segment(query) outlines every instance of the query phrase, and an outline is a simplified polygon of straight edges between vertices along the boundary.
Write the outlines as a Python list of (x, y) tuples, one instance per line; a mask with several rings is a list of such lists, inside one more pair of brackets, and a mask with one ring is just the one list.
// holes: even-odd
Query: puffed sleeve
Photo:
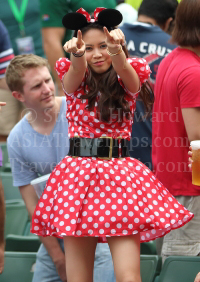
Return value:
[(81, 83), (79, 88), (74, 92), (72, 93), (68, 93), (65, 89), (63, 81), (65, 75), (68, 71), (70, 67), (71, 63), (71, 61), (69, 59), (65, 58), (61, 58), (57, 61), (56, 62), (55, 69), (61, 81), (61, 84), (64, 92), (68, 100), (70, 98), (68, 97), (74, 98), (78, 93), (78, 91), (82, 90), (84, 85), (85, 77), (83, 79), (82, 83)]
[(64, 76), (67, 71), (68, 73), (69, 68), (71, 64), (70, 60), (66, 58), (61, 58), (57, 61), (56, 62), (55, 69), (61, 81), (62, 81)]
[[(150, 76), (151, 71), (149, 66), (146, 60), (142, 58), (128, 58), (127, 60), (133, 68), (134, 68), (138, 75), (140, 80), (140, 86), (141, 88), (142, 84), (146, 82)], [(120, 77), (118, 75), (118, 80), (120, 84), (125, 90), (126, 92), (132, 96), (134, 96), (140, 92), (140, 90), (136, 93), (132, 93), (126, 89)]]
[(150, 68), (147, 62), (144, 58), (128, 58), (128, 61), (135, 70), (137, 73), (139, 77), (140, 81), (140, 83), (141, 85), (147, 81), (150, 76), (151, 72)]

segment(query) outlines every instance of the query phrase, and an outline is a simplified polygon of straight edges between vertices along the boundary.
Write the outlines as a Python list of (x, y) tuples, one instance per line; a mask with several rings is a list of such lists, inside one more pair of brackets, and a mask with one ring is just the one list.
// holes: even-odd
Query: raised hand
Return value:
[(105, 26), (103, 29), (106, 36), (106, 42), (108, 47), (113, 48), (119, 48), (121, 44), (122, 45), (125, 45), (125, 38), (123, 33), (120, 29), (116, 29), (112, 30), (109, 32), (107, 28)]
[(82, 32), (79, 30), (78, 29), (77, 38), (75, 37), (74, 36), (71, 40), (67, 41), (63, 47), (66, 52), (71, 53), (81, 54), (85, 52), (85, 43), (82, 39)]

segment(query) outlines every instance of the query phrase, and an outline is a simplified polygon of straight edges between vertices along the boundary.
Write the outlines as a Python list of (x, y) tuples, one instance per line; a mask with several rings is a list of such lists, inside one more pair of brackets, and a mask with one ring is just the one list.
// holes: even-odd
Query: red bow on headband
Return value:
[(98, 21), (98, 16), (101, 11), (105, 10), (105, 8), (96, 8), (94, 12), (94, 19), (92, 19), (90, 15), (87, 11), (82, 8), (79, 9), (75, 12), (78, 13), (83, 14), (86, 18), (88, 23), (89, 22), (94, 22)]

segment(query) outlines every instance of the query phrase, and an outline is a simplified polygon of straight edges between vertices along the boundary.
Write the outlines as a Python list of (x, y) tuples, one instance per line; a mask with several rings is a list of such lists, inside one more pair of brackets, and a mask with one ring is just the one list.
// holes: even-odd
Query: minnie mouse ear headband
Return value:
[(117, 10), (113, 9), (100, 8), (96, 8), (94, 12), (94, 18), (93, 20), (88, 12), (87, 12), (82, 8), (80, 8), (80, 9), (73, 13), (69, 13), (64, 16), (62, 20), (63, 25), (68, 29), (73, 30), (77, 30), (81, 29), (89, 24), (94, 22), (106, 27), (114, 27), (120, 24), (123, 18), (121, 13)]

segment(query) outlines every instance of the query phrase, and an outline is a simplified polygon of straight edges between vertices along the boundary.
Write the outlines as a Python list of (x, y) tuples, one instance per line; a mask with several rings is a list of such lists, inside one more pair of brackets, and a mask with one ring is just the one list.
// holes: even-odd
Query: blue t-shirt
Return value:
[(66, 99), (67, 98), (63, 97), (60, 109), (56, 123), (50, 135), (44, 135), (39, 133), (34, 130), (27, 120), (25, 115), (11, 131), (7, 140), (8, 152), (10, 160), (13, 178), (13, 186), (21, 186), (29, 184), (34, 179), (42, 175), (48, 174), (52, 172), (53, 168), (67, 155), (69, 149), (68, 128), (68, 123), (66, 117)]
[[(122, 26), (120, 28), (124, 33), (130, 57), (141, 57), (145, 58), (149, 65), (152, 71), (149, 82), (154, 89), (155, 81), (158, 67), (163, 58), (168, 55), (171, 51), (178, 46), (170, 44), (170, 35), (161, 30), (160, 27), (154, 25), (138, 22), (134, 22), (136, 23), (130, 24), (126, 23)], [(136, 103), (136, 110), (134, 114), (134, 123), (132, 127), (132, 137), (130, 141), (130, 155), (135, 158), (139, 160), (152, 169), (151, 151), (152, 143), (152, 117), (142, 119), (145, 111), (143, 102), (138, 100)]]

